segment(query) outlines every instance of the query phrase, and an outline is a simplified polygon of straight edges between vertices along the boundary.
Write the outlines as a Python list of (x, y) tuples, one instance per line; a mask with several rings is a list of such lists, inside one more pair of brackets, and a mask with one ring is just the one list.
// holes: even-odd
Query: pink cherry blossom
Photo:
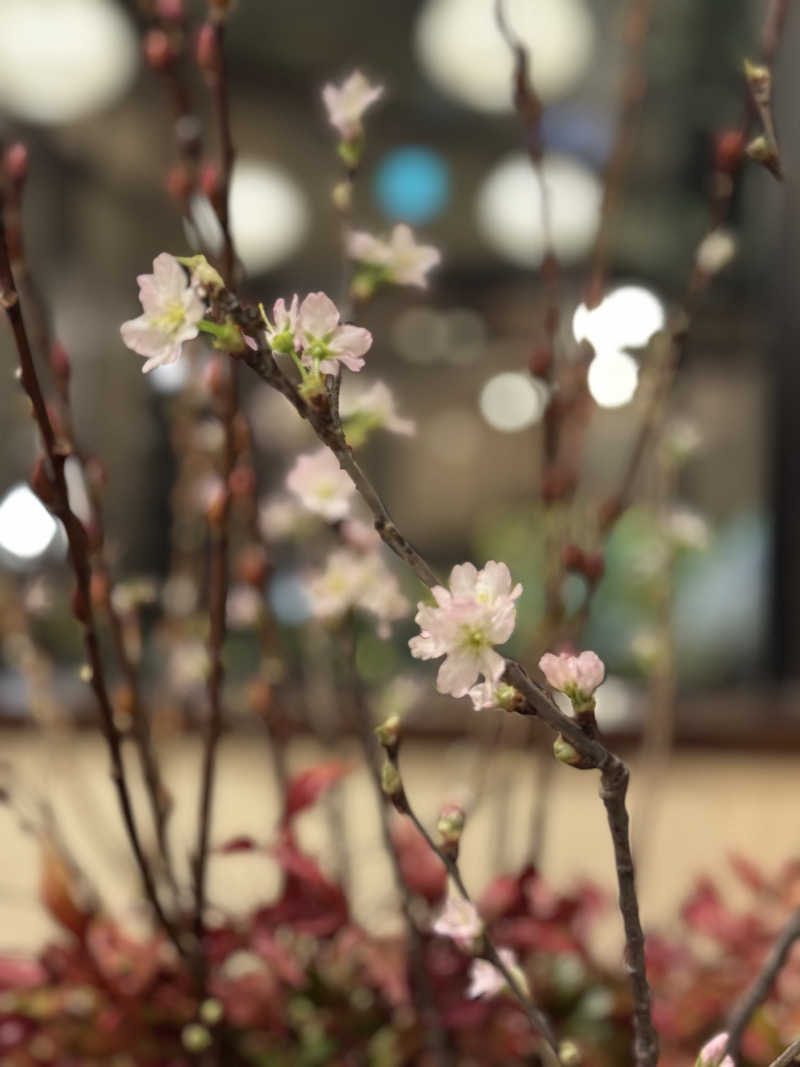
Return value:
[(340, 313), (333, 301), (323, 292), (308, 294), (301, 304), (297, 318), (298, 339), (303, 361), (308, 366), (316, 365), (322, 373), (337, 374), (340, 362), (353, 371), (359, 371), (364, 365), (363, 357), (372, 345), (372, 334), (364, 328), (340, 323)]
[(409, 603), (400, 591), (396, 577), (386, 566), (378, 552), (363, 553), (347, 548), (340, 548), (330, 553), (324, 571), (312, 578), (310, 584), (313, 614), (322, 619), (338, 619), (352, 609), (361, 609), (375, 616), (378, 621), (378, 634), (383, 637), (389, 637), (390, 623), (408, 614)]
[(565, 653), (557, 655), (548, 652), (540, 658), (539, 666), (551, 688), (566, 694), (577, 709), (593, 706), (593, 693), (605, 678), (605, 666), (601, 659), (592, 651), (585, 651), (576, 656)]
[[(487, 960), (475, 958), (472, 962), (469, 973), (470, 983), (466, 995), (470, 999), (495, 996), (506, 988), (506, 979), (500, 970)], [(499, 948), (498, 955), (508, 970), (515, 974), (521, 973), (517, 959), (513, 950), (508, 948)]]
[(356, 70), (340, 85), (326, 84), (322, 92), (323, 101), (327, 110), (330, 123), (337, 129), (344, 141), (354, 141), (363, 133), (361, 120), (365, 111), (384, 94), (384, 86), (372, 86), (360, 71)]
[(696, 1067), (736, 1067), (733, 1058), (726, 1053), (729, 1037), (728, 1032), (723, 1032), (710, 1039), (701, 1049), (696, 1062)]
[(441, 262), (441, 253), (433, 246), (417, 244), (412, 230), (407, 224), (399, 223), (394, 227), (388, 241), (361, 231), (353, 232), (348, 236), (347, 249), (349, 257), (358, 262), (381, 268), (385, 273), (385, 280), (397, 284), (426, 288), (428, 283), (427, 273)]
[(432, 925), (432, 930), (441, 936), (448, 937), (466, 951), (472, 951), (475, 942), (481, 935), (483, 931), (483, 923), (476, 909), (472, 903), (464, 899), (461, 895), (451, 891), (443, 907)]
[(449, 590), (437, 585), (432, 590), (436, 605), (420, 603), (415, 620), (421, 628), (421, 634), (408, 642), (413, 656), (424, 660), (446, 656), (437, 675), (437, 690), (458, 697), (465, 696), (480, 674), (492, 682), (498, 682), (505, 668), (505, 660), (492, 646), (508, 641), (513, 631), (516, 620), (515, 600), (521, 595), (522, 587), (519, 583), (513, 587), (508, 567), (503, 563), (490, 561), (479, 572), (472, 563), (467, 563), (454, 567), (451, 573)]
[[(414, 420), (400, 417), (396, 411), (394, 398), (388, 386), (383, 381), (377, 381), (354, 397), (351, 393), (344, 393), (341, 399), (340, 410), (342, 418), (353, 423), (358, 436), (364, 435), (371, 430), (382, 428), (401, 435), (414, 435), (416, 428)], [(352, 435), (347, 427), (349, 441)]]
[(125, 345), (140, 355), (148, 357), (142, 369), (145, 373), (157, 367), (176, 361), (181, 355), (183, 343), (198, 336), (198, 323), (205, 314), (204, 304), (192, 286), (186, 273), (176, 258), (168, 253), (160, 253), (153, 262), (153, 273), (138, 275), (139, 295), (144, 314), (121, 325), (120, 332)]
[(266, 339), (272, 349), (287, 354), (296, 347), (295, 332), (297, 328), (298, 306), (298, 297), (295, 293), (288, 308), (282, 297), (276, 301), (273, 308), (273, 318), (272, 322), (264, 316), (266, 327)]
[(306, 508), (331, 522), (339, 521), (349, 514), (355, 486), (347, 473), (341, 469), (334, 455), (326, 447), (315, 452), (300, 455), (288, 475), (286, 481), (287, 488), (297, 496)]

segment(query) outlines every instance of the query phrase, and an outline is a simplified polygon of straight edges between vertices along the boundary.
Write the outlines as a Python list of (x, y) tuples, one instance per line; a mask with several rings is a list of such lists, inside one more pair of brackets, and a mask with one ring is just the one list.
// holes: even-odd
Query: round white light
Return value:
[[(494, 112), (512, 109), (512, 56), (498, 29), (491, 0), (426, 0), (418, 18), (415, 31), (416, 50), (421, 65), (431, 80), (442, 92), (478, 110)], [(589, 63), (593, 44), (593, 25), (583, 0), (506, 0), (506, 14), (513, 31), (530, 50), (532, 79), (537, 92), (544, 100), (552, 100), (568, 91)]]
[(42, 555), (50, 546), (58, 532), (59, 525), (28, 486), (22, 482), (10, 489), (0, 502), (0, 548), (20, 562), (29, 562)]
[(250, 160), (240, 160), (234, 167), (231, 188), (230, 210), (232, 235), (237, 252), (248, 272), (254, 274), (270, 269), (291, 255), (302, 241), (308, 229), (309, 215), (306, 201), (298, 186), (285, 171), (271, 165)]
[(642, 286), (628, 285), (620, 287), (610, 292), (595, 309), (590, 310), (583, 304), (579, 305), (574, 314), (572, 328), (576, 341), (588, 340), (597, 353), (616, 352), (623, 348), (635, 348), (645, 346), (654, 334), (663, 327), (665, 320), (664, 308), (657, 296)]
[(633, 357), (623, 352), (609, 352), (596, 356), (591, 362), (588, 372), (588, 388), (596, 403), (601, 407), (612, 408), (623, 406), (633, 398), (638, 382), (638, 365)]
[(174, 362), (155, 367), (147, 376), (148, 383), (156, 392), (166, 395), (170, 395), (180, 392), (189, 379), (189, 365), (187, 359), (183, 358)]
[(545, 387), (524, 374), (516, 372), (505, 372), (495, 376), (485, 383), (480, 393), (479, 406), (482, 414), (487, 423), (495, 429), (504, 432), (514, 432), (527, 428), (540, 420), (547, 406), (547, 391)]
[(0, 107), (27, 121), (42, 123), (68, 123), (95, 112), (113, 102), (131, 83), (138, 64), (138, 45), (133, 27), (119, 5), (108, 0), (4, 0), (0, 5)]
[[(528, 157), (520, 153), (507, 158), (492, 171), (479, 191), (477, 203), (477, 222), (484, 241), (500, 255), (522, 266), (533, 267), (540, 265), (546, 250), (545, 233), (542, 224), (540, 183)], [(560, 260), (565, 263), (577, 262), (591, 247), (599, 223), (602, 189), (596, 175), (586, 167), (566, 156), (552, 155), (544, 159), (541, 170), (547, 191), (549, 216), (554, 248)]]

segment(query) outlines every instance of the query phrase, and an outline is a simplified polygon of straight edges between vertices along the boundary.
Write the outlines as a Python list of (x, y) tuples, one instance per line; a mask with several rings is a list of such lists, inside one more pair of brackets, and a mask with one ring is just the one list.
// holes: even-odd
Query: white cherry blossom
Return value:
[(418, 244), (410, 227), (405, 222), (395, 225), (389, 238), (383, 239), (361, 231), (351, 232), (348, 237), (347, 248), (349, 257), (357, 262), (381, 269), (384, 280), (397, 284), (426, 288), (428, 283), (427, 273), (441, 262), (441, 253), (434, 246)]
[(393, 393), (383, 381), (377, 381), (354, 397), (350, 392), (342, 394), (340, 409), (342, 417), (348, 424), (345, 428), (351, 444), (360, 444), (373, 429), (384, 429), (402, 435), (414, 435), (416, 428), (414, 420), (400, 417), (397, 413)]
[(329, 83), (323, 87), (322, 96), (331, 125), (337, 129), (344, 141), (354, 141), (363, 133), (361, 120), (365, 111), (384, 94), (384, 86), (372, 86), (359, 70), (355, 70), (338, 86)]
[(120, 332), (125, 345), (147, 359), (142, 369), (145, 373), (157, 367), (174, 362), (180, 357), (184, 343), (198, 336), (198, 323), (205, 314), (204, 304), (192, 286), (186, 272), (175, 257), (167, 253), (160, 253), (153, 262), (153, 273), (138, 275), (139, 295), (144, 314), (121, 325)]
[[(500, 970), (487, 960), (475, 958), (472, 962), (469, 973), (470, 983), (466, 995), (470, 999), (495, 996), (506, 988), (506, 979)], [(507, 969), (517, 977), (521, 973), (517, 959), (513, 950), (508, 948), (499, 948), (498, 955)]]
[(455, 892), (451, 891), (444, 905), (432, 925), (432, 930), (441, 936), (448, 937), (461, 947), (468, 951), (472, 950), (475, 942), (483, 933), (483, 923), (474, 905)]
[(334, 455), (325, 447), (313, 453), (306, 453), (299, 456), (286, 479), (287, 488), (296, 495), (307, 509), (331, 522), (339, 521), (349, 514), (355, 486), (347, 473), (341, 469)]
[(403, 617), (408, 613), (409, 603), (400, 591), (396, 577), (386, 566), (378, 552), (362, 553), (346, 547), (331, 551), (324, 571), (312, 578), (310, 584), (313, 614), (322, 619), (338, 619), (351, 609), (361, 609), (375, 616), (378, 621), (378, 634), (383, 637), (389, 637), (391, 622)]
[(372, 336), (369, 331), (361, 327), (340, 323), (340, 312), (332, 300), (322, 292), (308, 294), (302, 303), (297, 316), (298, 339), (303, 361), (308, 366), (316, 365), (321, 373), (337, 374), (340, 362), (353, 371), (359, 371), (364, 365), (363, 357), (372, 345)]
[(423, 660), (446, 656), (439, 670), (436, 683), (438, 691), (458, 697), (465, 696), (481, 674), (488, 680), (498, 682), (505, 668), (505, 660), (492, 646), (508, 641), (513, 631), (516, 620), (515, 600), (521, 595), (522, 587), (518, 582), (514, 587), (507, 565), (490, 560), (479, 572), (472, 563), (467, 563), (454, 567), (450, 575), (449, 590), (437, 585), (432, 590), (436, 605), (420, 603), (415, 620), (421, 628), (421, 633), (409, 642), (412, 655)]

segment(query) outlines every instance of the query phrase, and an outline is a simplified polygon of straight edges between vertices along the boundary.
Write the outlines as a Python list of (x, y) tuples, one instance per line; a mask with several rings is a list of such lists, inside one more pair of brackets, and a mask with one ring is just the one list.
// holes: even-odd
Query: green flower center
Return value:
[(156, 317), (152, 321), (154, 326), (171, 337), (175, 335), (184, 325), (186, 318), (186, 310), (182, 302), (176, 299), (165, 305), (162, 310), (162, 314)]

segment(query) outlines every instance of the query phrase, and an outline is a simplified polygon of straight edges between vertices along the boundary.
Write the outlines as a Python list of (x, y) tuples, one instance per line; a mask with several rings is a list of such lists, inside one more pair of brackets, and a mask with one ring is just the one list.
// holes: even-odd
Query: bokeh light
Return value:
[(68, 123), (92, 114), (114, 102), (130, 85), (137, 69), (139, 52), (134, 28), (119, 4), (103, 0), (50, 0), (4, 0), (0, 5), (0, 107), (25, 121), (46, 124)]
[[(492, 112), (511, 110), (512, 58), (495, 22), (494, 5), (483, 0), (426, 0), (416, 23), (415, 42), (417, 57), (430, 80), (446, 95), (477, 110)], [(542, 99), (549, 101), (562, 95), (574, 85), (589, 63), (593, 46), (594, 28), (585, 4), (577, 0), (507, 0), (506, 9), (508, 19), (515, 33), (532, 53), (531, 74), (535, 88)]]
[(268, 596), (270, 606), (276, 618), (281, 622), (287, 625), (300, 625), (308, 620), (311, 614), (311, 604), (306, 584), (296, 573), (282, 571), (276, 573), (269, 585)]
[(20, 483), (11, 488), (0, 502), (0, 549), (10, 565), (23, 566), (36, 560), (47, 552), (59, 532), (58, 523), (26, 484)]
[(636, 360), (630, 355), (624, 352), (608, 352), (597, 355), (592, 361), (588, 370), (588, 388), (595, 402), (601, 407), (612, 408), (623, 406), (633, 398), (637, 387), (639, 370)]
[[(546, 236), (542, 221), (542, 207), (540, 182), (527, 156), (519, 152), (505, 159), (489, 175), (479, 191), (477, 203), (477, 219), (480, 232), (485, 243), (501, 256), (521, 266), (536, 267), (541, 263), (547, 247)], [(541, 170), (546, 187), (553, 244), (560, 261), (572, 264), (581, 259), (591, 247), (599, 222), (602, 191), (597, 176), (591, 170), (572, 158), (555, 154), (545, 157)]]
[(663, 327), (665, 320), (664, 307), (658, 297), (648, 289), (637, 285), (627, 285), (613, 289), (596, 308), (589, 310), (584, 303), (579, 305), (574, 314), (572, 326), (574, 337), (579, 342), (585, 340), (591, 343), (597, 353), (612, 353), (624, 348), (637, 348), (646, 345), (654, 334)]
[(374, 180), (375, 197), (382, 211), (391, 218), (400, 219), (412, 224), (424, 224), (439, 215), (447, 203), (450, 187), (449, 171), (446, 164), (437, 152), (423, 147), (410, 146), (395, 150), (385, 156), (376, 170)]
[(479, 401), (480, 410), (485, 420), (492, 428), (504, 432), (517, 432), (534, 424), (542, 418), (547, 405), (548, 396), (546, 387), (526, 374), (515, 372), (504, 372), (489, 379), (482, 388)]

